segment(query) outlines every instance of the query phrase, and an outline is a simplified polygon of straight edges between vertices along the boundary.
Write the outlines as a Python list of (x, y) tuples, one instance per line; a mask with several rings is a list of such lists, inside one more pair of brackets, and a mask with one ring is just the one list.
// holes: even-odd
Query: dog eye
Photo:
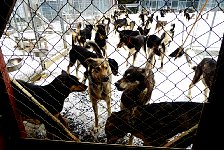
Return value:
[(128, 74), (124, 75), (124, 77), (126, 77), (130, 76), (129, 72)]

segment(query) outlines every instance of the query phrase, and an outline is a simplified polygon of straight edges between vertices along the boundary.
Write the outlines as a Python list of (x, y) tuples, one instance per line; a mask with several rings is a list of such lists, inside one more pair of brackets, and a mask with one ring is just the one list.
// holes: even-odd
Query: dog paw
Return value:
[(95, 134), (99, 132), (99, 127), (94, 127), (93, 130), (93, 134)]

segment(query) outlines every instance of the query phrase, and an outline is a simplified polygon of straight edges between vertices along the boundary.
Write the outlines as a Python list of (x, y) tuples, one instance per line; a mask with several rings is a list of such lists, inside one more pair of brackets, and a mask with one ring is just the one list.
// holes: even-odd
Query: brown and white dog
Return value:
[(197, 83), (201, 80), (205, 86), (204, 93), (205, 99), (207, 102), (208, 90), (210, 90), (212, 85), (215, 73), (217, 61), (212, 58), (205, 58), (196, 66), (192, 67), (192, 68), (195, 72), (193, 79), (190, 85), (189, 84), (189, 89), (187, 97), (190, 99), (192, 99), (191, 88)]
[(89, 58), (85, 61), (88, 65), (88, 71), (87, 69), (88, 75), (87, 79), (88, 77), (89, 84), (88, 88), (90, 99), (92, 103), (93, 111), (94, 109), (95, 121), (94, 132), (97, 132), (99, 128), (98, 125), (99, 121), (98, 112), (98, 105), (97, 105), (99, 100), (103, 100), (105, 101), (107, 105), (107, 108), (108, 116), (112, 115), (111, 114), (111, 90), (112, 76), (112, 72), (109, 63), (106, 59), (102, 58)]
[[(115, 82), (115, 85), (118, 90), (123, 92), (121, 96), (121, 102), (120, 106), (121, 110), (128, 108), (132, 108), (137, 106), (141, 106), (144, 105), (150, 101), (153, 89), (154, 89), (155, 84), (154, 73), (153, 74), (152, 70), (146, 70), (148, 69), (138, 67), (130, 66), (125, 72), (122, 78)], [(129, 145), (132, 145), (133, 137), (133, 135), (132, 134), (129, 140)]]

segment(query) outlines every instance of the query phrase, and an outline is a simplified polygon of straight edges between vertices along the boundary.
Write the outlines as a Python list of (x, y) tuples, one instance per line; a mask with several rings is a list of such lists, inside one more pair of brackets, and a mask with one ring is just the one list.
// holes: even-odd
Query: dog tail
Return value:
[(143, 48), (144, 52), (146, 52), (147, 42), (148, 36), (146, 36), (148, 35), (144, 36), (144, 44)]
[(180, 54), (179, 52), (181, 47), (179, 47), (175, 50), (170, 54), (169, 53), (169, 57), (180, 57), (184, 54), (184, 50), (181, 50)]
[(84, 46), (85, 48), (90, 47), (92, 47), (94, 51), (95, 51), (98, 56), (103, 57), (101, 48), (100, 48), (96, 42), (92, 41), (90, 41), (90, 40), (86, 42)]
[(82, 26), (80, 21), (77, 25), (76, 32), (79, 36), (80, 35), (81, 27)]

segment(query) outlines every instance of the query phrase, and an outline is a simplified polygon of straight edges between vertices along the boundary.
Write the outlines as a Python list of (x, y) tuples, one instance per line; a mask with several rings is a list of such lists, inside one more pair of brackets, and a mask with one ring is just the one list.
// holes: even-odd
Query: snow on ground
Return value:
[[(188, 101), (190, 100), (186, 97), (188, 88), (194, 73), (191, 67), (192, 66), (199, 63), (203, 58), (209, 55), (203, 52), (203, 55), (199, 54), (192, 49), (188, 53), (192, 59), (193, 64), (189, 67), (184, 56), (175, 60), (173, 58), (165, 57), (164, 62), (164, 68), (161, 70), (156, 68), (160, 68), (160, 60), (157, 58), (156, 66), (153, 70), (155, 77), (156, 84), (151, 97), (150, 103), (168, 101)], [(89, 135), (94, 123), (94, 115), (87, 91), (83, 92), (71, 93), (65, 102), (63, 114), (72, 121), (74, 134), (79, 136), (84, 141), (91, 140), (84, 137)], [(211, 31), (211, 37), (208, 39), (210, 29), (213, 18), (214, 12), (209, 12), (209, 17), (207, 18), (204, 14), (188, 37), (184, 47), (189, 48), (192, 41), (193, 41), (193, 49), (199, 49), (204, 50), (207, 45), (210, 51), (219, 51), (220, 46), (223, 33), (224, 23), (223, 12), (218, 11), (215, 17), (214, 25)], [(1, 39), (3, 52), (6, 62), (10, 58), (19, 55), (24, 58), (24, 65), (17, 71), (9, 73), (12, 78), (23, 79), (27, 81), (28, 77), (34, 74), (38, 74), (41, 70), (40, 62), (40, 58), (31, 58), (28, 56), (22, 56), (22, 52), (14, 48), (15, 43), (13, 39), (3, 38), (5, 39)], [(121, 92), (115, 88), (114, 83), (119, 79), (120, 79), (127, 67), (125, 62), (128, 52), (122, 48), (118, 49), (116, 47), (119, 41), (118, 36), (111, 32), (108, 38), (107, 51), (110, 58), (114, 58), (119, 64), (119, 76), (113, 76), (112, 81), (112, 112), (121, 110), (119, 107)], [(193, 19), (188, 22), (183, 16), (183, 14), (173, 14), (167, 14), (165, 18), (158, 18), (169, 21), (167, 28), (169, 28), (171, 23), (175, 23), (176, 24), (174, 41), (171, 44), (167, 51), (167, 55), (179, 47), (186, 38), (195, 20)], [(49, 76), (36, 82), (36, 84), (43, 85), (50, 83), (54, 78), (55, 76), (59, 75), (62, 69), (66, 70), (69, 59), (68, 57), (63, 57), (56, 62), (49, 68), (45, 71)], [(60, 52), (63, 48), (62, 34), (52, 34), (45, 37), (48, 39), (49, 51), (53, 54)], [(91, 141), (99, 142), (106, 142), (99, 138), (100, 136), (104, 136), (104, 126), (107, 116), (106, 105), (104, 101), (99, 101), (99, 118), (101, 129), (98, 136), (98, 141), (96, 139)], [(193, 102), (203, 102), (204, 100), (203, 92), (204, 86), (200, 81), (192, 90)], [(140, 51), (136, 60), (135, 66), (144, 67), (146, 60), (144, 56), (144, 52)], [(138, 26), (140, 24), (138, 14), (130, 14), (129, 16), (131, 20), (135, 20)], [(69, 48), (71, 45), (71, 34), (65, 34)], [(150, 34), (154, 34), (155, 22), (153, 22)], [(75, 75), (74, 66), (70, 73)], [(81, 67), (80, 74), (85, 70)], [(132, 62), (132, 58), (130, 58), (128, 62)], [(217, 56), (213, 55), (213, 56), (216, 60)], [(194, 36), (193, 40), (192, 40), (192, 36)]]

